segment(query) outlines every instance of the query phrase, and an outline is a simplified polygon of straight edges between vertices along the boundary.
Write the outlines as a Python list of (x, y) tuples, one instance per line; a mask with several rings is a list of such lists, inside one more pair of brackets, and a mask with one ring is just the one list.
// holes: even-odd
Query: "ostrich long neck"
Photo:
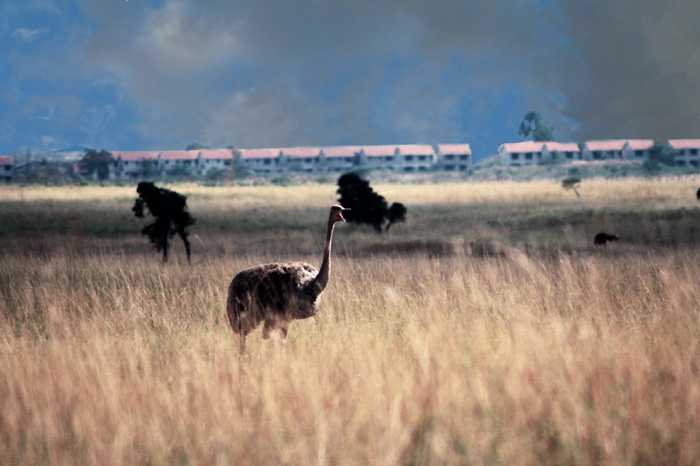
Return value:
[(330, 274), (331, 262), (330, 255), (331, 257), (331, 242), (335, 223), (333, 219), (329, 217), (324, 253), (321, 267), (317, 275), (310, 285), (316, 294), (320, 294), (325, 288), (328, 282)]

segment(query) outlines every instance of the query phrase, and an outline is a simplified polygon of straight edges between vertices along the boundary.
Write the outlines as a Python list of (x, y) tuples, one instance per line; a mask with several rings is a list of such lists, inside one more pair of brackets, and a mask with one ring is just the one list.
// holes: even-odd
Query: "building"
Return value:
[(361, 146), (336, 146), (334, 147), (326, 147), (321, 149), (319, 165), (320, 170), (325, 171), (346, 171), (351, 170), (361, 164), (365, 161), (369, 164), (377, 160), (370, 162), (365, 155)]
[(569, 143), (530, 141), (515, 143), (505, 143), (498, 147), (499, 154), (502, 166), (518, 166), (554, 163), (558, 161), (569, 161), (582, 160), (583, 157), (581, 151), (576, 143)]
[(110, 179), (139, 178), (141, 177), (156, 176), (160, 174), (160, 165), (161, 161), (159, 152), (151, 151), (128, 151), (126, 152), (112, 152), (113, 161), (110, 170)]
[(700, 139), (673, 139), (668, 141), (670, 147), (676, 151), (675, 158), (676, 163), (680, 166), (689, 166), (698, 167), (700, 164), (699, 153), (700, 155)]
[[(368, 167), (381, 170), (390, 170), (402, 173), (428, 172), (436, 168), (437, 155), (432, 145), (400, 145), (341, 146), (323, 147), (305, 147), (266, 149), (240, 149), (239, 152), (244, 165), (251, 170), (258, 173), (272, 173), (286, 171), (291, 171), (309, 173), (316, 173), (346, 171), (362, 167)], [(470, 160), (470, 156), (463, 160)], [(460, 154), (463, 158), (466, 154)]]
[(15, 167), (14, 160), (9, 156), (0, 156), (0, 180), (7, 182), (12, 182), (14, 178), (14, 173)]
[(266, 149), (239, 149), (238, 152), (241, 163), (244, 167), (258, 173), (275, 173), (281, 171), (282, 150), (280, 149), (264, 148)]
[(583, 159), (588, 161), (607, 160), (611, 159), (616, 160), (643, 161), (647, 159), (651, 150), (654, 145), (654, 141), (649, 139), (640, 140), (636, 139), (630, 140), (615, 140), (587, 141), (583, 143), (582, 148)]
[(113, 161), (110, 170), (110, 179), (115, 179), (169, 176), (206, 176), (211, 170), (231, 168), (234, 158), (232, 150), (226, 149), (197, 149), (199, 150), (165, 151), (146, 151), (112, 152)]
[(298, 172), (311, 173), (320, 171), (320, 160), (322, 149), (317, 147), (298, 147), (294, 148), (281, 149), (281, 168), (285, 170)]
[(389, 145), (372, 145), (370, 146), (364, 146), (360, 152), (360, 158), (359, 163), (374, 168), (380, 169), (395, 170), (395, 164), (399, 155), (397, 147)]
[(426, 172), (433, 169), (437, 158), (434, 149), (431, 145), (416, 145), (398, 145), (393, 170), (405, 173)]
[(583, 143), (581, 148), (583, 157), (584, 160), (591, 161), (614, 159), (622, 160), (623, 156), (622, 151), (627, 141), (623, 140), (601, 140), (599, 141), (587, 141)]
[(446, 171), (466, 171), (471, 165), (472, 156), (471, 149), (469, 144), (437, 144), (437, 168)]

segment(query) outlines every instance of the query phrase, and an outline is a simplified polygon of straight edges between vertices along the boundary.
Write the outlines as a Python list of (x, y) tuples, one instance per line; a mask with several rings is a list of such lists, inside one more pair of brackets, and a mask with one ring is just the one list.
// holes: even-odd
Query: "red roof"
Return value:
[(371, 146), (364, 146), (363, 149), (364, 154), (368, 157), (377, 156), (393, 156), (397, 148), (396, 146), (384, 145), (375, 145)]
[(649, 139), (645, 139), (647, 140), (628, 140), (627, 142), (629, 146), (632, 150), (646, 150), (652, 148), (654, 145), (654, 141)]
[(471, 149), (469, 144), (438, 144), (438, 152), (442, 154), (460, 155), (465, 154), (471, 154)]
[(199, 151), (203, 159), (233, 159), (233, 154), (230, 149), (203, 149)]
[(674, 149), (696, 149), (700, 148), (700, 139), (672, 139), (668, 141), (669, 145)]
[(330, 158), (335, 157), (353, 157), (357, 153), (362, 152), (362, 147), (358, 146), (336, 146), (334, 147), (328, 147), (322, 149), (325, 156)]
[(538, 152), (542, 150), (545, 143), (544, 142), (526, 141), (516, 143), (505, 143), (500, 146), (499, 151), (502, 146), (507, 152), (513, 153), (532, 152)]
[(118, 159), (120, 156), (123, 161), (134, 161), (153, 160), (157, 160), (159, 152), (155, 151), (131, 151), (129, 152), (112, 152), (113, 158)]
[(430, 145), (421, 145), (415, 144), (413, 145), (401, 145), (397, 146), (401, 154), (406, 155), (434, 155), (434, 148)]
[(617, 151), (622, 150), (623, 146), (628, 141), (624, 140), (607, 140), (603, 141), (588, 141), (584, 143), (587, 148), (592, 151)]
[(546, 142), (545, 145), (550, 152), (558, 151), (559, 152), (579, 152), (579, 147), (577, 143), (568, 143), (550, 142)]
[(295, 158), (302, 158), (315, 157), (319, 155), (322, 149), (315, 147), (296, 147), (294, 148), (286, 148), (282, 149), (283, 155), (288, 157)]
[(282, 150), (280, 149), (274, 149), (268, 148), (266, 149), (240, 149), (239, 151), (243, 159), (273, 158), (277, 158)]
[(0, 165), (13, 165), (14, 163), (12, 157), (8, 156), (0, 156)]
[(163, 160), (168, 160), (172, 161), (177, 160), (197, 160), (199, 152), (198, 150), (180, 150), (178, 151), (162, 151), (161, 154)]

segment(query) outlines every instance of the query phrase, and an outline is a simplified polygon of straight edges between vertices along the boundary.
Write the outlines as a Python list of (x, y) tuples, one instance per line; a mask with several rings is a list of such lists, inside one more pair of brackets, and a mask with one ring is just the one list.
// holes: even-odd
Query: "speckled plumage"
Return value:
[(234, 278), (229, 286), (227, 302), (227, 313), (232, 330), (240, 336), (240, 353), (244, 353), (245, 337), (263, 322), (263, 338), (269, 338), (272, 334), (277, 333), (281, 342), (285, 342), (289, 326), (293, 320), (304, 319), (314, 316), (318, 309), (318, 297), (326, 286), (330, 273), (330, 257), (333, 226), (338, 221), (344, 221), (341, 213), (344, 209), (339, 206), (333, 206), (330, 213), (323, 259), (320, 271), (309, 264), (298, 262), (265, 264), (240, 271)]

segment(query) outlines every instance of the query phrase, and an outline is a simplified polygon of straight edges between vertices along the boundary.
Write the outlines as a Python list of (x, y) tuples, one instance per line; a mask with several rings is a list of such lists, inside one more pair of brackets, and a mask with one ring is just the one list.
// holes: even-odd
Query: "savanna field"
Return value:
[[(653, 179), (583, 180), (578, 197), (555, 180), (372, 185), (390, 202), (401, 202), (408, 208), (407, 221), (378, 236), (370, 227), (338, 223), (334, 233), (332, 275), (316, 317), (292, 323), (285, 354), (257, 330), (248, 337), (245, 358), (238, 359), (238, 337), (231, 331), (225, 312), (226, 290), (236, 272), (251, 265), (280, 261), (304, 261), (320, 267), (329, 205), (336, 203), (335, 185), (205, 187), (192, 184), (166, 186), (188, 196), (189, 211), (198, 221), (191, 229), (192, 263), (188, 266), (182, 243), (175, 237), (167, 264), (139, 232), (149, 220), (133, 217), (135, 187), (0, 187), (0, 464), (13, 465), (387, 465), (700, 464), (700, 202), (695, 198), (699, 177)], [(601, 231), (619, 234), (622, 241), (594, 248), (592, 237)]]

